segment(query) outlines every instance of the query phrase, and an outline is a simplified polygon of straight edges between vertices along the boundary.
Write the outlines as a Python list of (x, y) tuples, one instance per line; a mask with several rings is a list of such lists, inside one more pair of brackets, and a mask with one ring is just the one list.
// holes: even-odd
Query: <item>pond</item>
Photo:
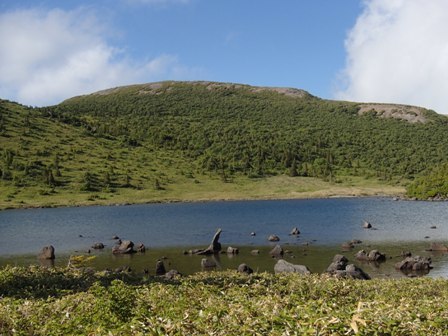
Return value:
[[(445, 242), (448, 235), (448, 208), (444, 202), (426, 202), (396, 201), (389, 198), (333, 198), (328, 199), (206, 202), (198, 203), (176, 203), (117, 206), (68, 207), (64, 208), (7, 210), (0, 212), (0, 266), (38, 264), (36, 256), (44, 245), (54, 245), (56, 252), (56, 265), (65, 265), (70, 255), (87, 255), (88, 249), (96, 257), (91, 264), (96, 269), (115, 268), (126, 265), (137, 271), (148, 269), (152, 273), (157, 259), (163, 258), (167, 268), (175, 268), (185, 274), (199, 271), (202, 256), (183, 255), (183, 251), (195, 248), (206, 248), (218, 227), (222, 229), (220, 241), (224, 250), (229, 246), (236, 247), (241, 251), (236, 256), (224, 254), (215, 257), (219, 269), (235, 268), (241, 263), (246, 263), (255, 270), (272, 272), (276, 261), (268, 254), (275, 244), (267, 241), (267, 237), (272, 234), (279, 236), (279, 243), (287, 253), (284, 258), (293, 263), (306, 265), (314, 272), (323, 272), (335, 254), (341, 253), (375, 277), (403, 276), (393, 268), (394, 263), (401, 260), (401, 251), (411, 251), (414, 255), (431, 256), (434, 268), (429, 276), (448, 276), (448, 255), (444, 253), (435, 254), (426, 251), (431, 242)], [(113, 235), (136, 242), (143, 242), (147, 248), (146, 253), (122, 256), (112, 255), (111, 250), (115, 243)], [(359, 249), (378, 249), (389, 257), (386, 263), (378, 265), (355, 262), (354, 255)], [(362, 240), (362, 244), (349, 251), (341, 251), (341, 244), (352, 239)], [(105, 249), (97, 251), (90, 248), (96, 241), (106, 244)], [(364, 219), (372, 223), (374, 230), (362, 229)], [(288, 235), (293, 227), (298, 227), (301, 233), (298, 237)], [(256, 256), (250, 252), (255, 249), (260, 251)]]

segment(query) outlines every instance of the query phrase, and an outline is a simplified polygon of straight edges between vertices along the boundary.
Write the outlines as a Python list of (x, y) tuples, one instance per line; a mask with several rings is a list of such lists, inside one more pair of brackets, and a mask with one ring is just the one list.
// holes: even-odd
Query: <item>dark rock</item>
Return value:
[(279, 258), (283, 256), (284, 252), (281, 246), (279, 245), (277, 245), (269, 252), (272, 257), (276, 257)]
[(299, 273), (305, 275), (307, 275), (311, 273), (307, 266), (302, 265), (298, 265), (290, 263), (282, 259), (279, 259), (275, 265), (274, 267), (274, 271), (276, 274), (281, 273)]
[(362, 241), (358, 239), (354, 239), (350, 241), (352, 244), (357, 245), (362, 244)]
[(359, 260), (368, 261), (381, 262), (386, 260), (386, 255), (382, 253), (377, 250), (372, 250), (368, 253), (367, 254), (365, 250), (361, 250), (356, 253), (355, 258)]
[(344, 270), (348, 263), (348, 259), (344, 256), (338, 254), (334, 256), (332, 263), (328, 266), (327, 271), (328, 272), (330, 273), (333, 272), (337, 270)]
[(367, 229), (371, 229), (372, 227), (371, 223), (367, 222), (368, 221), (363, 221), (363, 228)]
[(227, 254), (237, 254), (239, 253), (239, 249), (237, 248), (236, 248), (229, 246), (227, 249)]
[(166, 271), (165, 266), (162, 260), (158, 260), (156, 263), (155, 272), (155, 274), (159, 276), (167, 274), (166, 273)]
[(347, 265), (345, 271), (346, 273), (346, 277), (354, 279), (366, 280), (370, 280), (371, 279), (369, 275), (366, 273), (360, 268), (352, 264), (348, 264), (350, 265)]
[(41, 251), (38, 258), (46, 260), (51, 260), (55, 259), (55, 250), (53, 246), (51, 245), (47, 246), (44, 246)]
[(204, 257), (201, 261), (201, 265), (202, 269), (208, 269), (215, 268), (217, 266), (215, 261), (205, 258)]
[(268, 237), (268, 241), (275, 242), (276, 242), (280, 241), (280, 238), (276, 235), (271, 235)]
[(222, 231), (221, 229), (218, 229), (214, 236), (210, 245), (206, 249), (200, 250), (193, 254), (201, 255), (205, 255), (218, 254), (221, 250), (221, 245), (219, 242), (220, 235)]
[(291, 230), (290, 235), (299, 235), (300, 233), (299, 229), (296, 227)]
[(116, 235), (115, 235), (110, 239), (115, 240), (121, 239)]
[(244, 263), (239, 265), (237, 270), (241, 273), (252, 274), (253, 272), (252, 268), (251, 268), (246, 264)]
[(146, 248), (144, 244), (142, 243), (138, 243), (136, 249), (137, 252), (141, 252), (142, 253), (146, 251)]
[(114, 270), (115, 273), (126, 273), (124, 272), (128, 273), (132, 271), (132, 270), (129, 266), (125, 265), (120, 267), (119, 267)]
[(431, 229), (436, 229), (438, 227), (434, 225), (429, 228)]
[(112, 253), (117, 254), (130, 254), (135, 252), (133, 248), (134, 244), (133, 242), (128, 240), (125, 240), (120, 242), (120, 244), (113, 247), (112, 249)]
[(335, 255), (332, 262), (327, 269), (327, 273), (335, 277), (340, 278), (350, 278), (354, 279), (367, 280), (371, 277), (361, 269), (352, 264), (348, 264), (348, 260), (345, 256), (341, 255)]
[(94, 243), (91, 247), (94, 249), (104, 249), (104, 247), (105, 247), (103, 243), (99, 242)]
[(414, 257), (407, 257), (403, 260), (395, 264), (395, 268), (404, 272), (405, 273), (412, 271), (422, 272), (428, 272), (432, 268), (431, 263), (431, 258), (416, 256)]
[(165, 278), (168, 280), (172, 280), (176, 278), (181, 276), (181, 272), (180, 274), (176, 269), (175, 271), (174, 269), (169, 271), (165, 274)]
[(402, 251), (400, 255), (402, 257), (411, 257), (412, 255), (413, 254), (409, 251)]

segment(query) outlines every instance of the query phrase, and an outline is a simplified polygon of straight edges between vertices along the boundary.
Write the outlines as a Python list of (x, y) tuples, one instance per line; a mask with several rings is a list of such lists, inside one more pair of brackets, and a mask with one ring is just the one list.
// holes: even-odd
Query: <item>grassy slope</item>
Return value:
[[(2, 171), (9, 170), (11, 174), (10, 179), (0, 179), (0, 209), (23, 207), (155, 202), (160, 201), (182, 201), (261, 198), (296, 198), (388, 194), (398, 194), (404, 191), (403, 187), (385, 184), (374, 178), (350, 177), (339, 176), (338, 183), (327, 182), (316, 178), (297, 177), (292, 178), (284, 174), (268, 177), (251, 179), (237, 174), (224, 183), (217, 173), (205, 171), (199, 167), (196, 161), (183, 155), (180, 150), (159, 148), (148, 143), (135, 147), (123, 145), (120, 139), (94, 136), (81, 127), (68, 124), (17, 104), (1, 101), (2, 128), (0, 134), (0, 153), (3, 157)], [(92, 191), (81, 191), (83, 176), (87, 171), (94, 173), (97, 179), (101, 180), (106, 172), (111, 174), (111, 188), (100, 187)], [(54, 188), (44, 182), (44, 169), (48, 168), (55, 172), (54, 165), (56, 155), (61, 176), (55, 176), (57, 184)], [(13, 152), (13, 158), (8, 166), (5, 162), (6, 152)], [(126, 176), (130, 177), (130, 185), (126, 185)], [(154, 188), (155, 180), (162, 188)]]
[(5, 335), (192, 335), (365, 335), (445, 335), (448, 328), (448, 281), (441, 279), (420, 278), (396, 280), (374, 280), (368, 281), (331, 279), (324, 275), (314, 275), (303, 277), (296, 274), (273, 275), (264, 273), (247, 276), (230, 271), (217, 273), (206, 272), (171, 281), (146, 276), (144, 278), (128, 274), (116, 274), (104, 275), (57, 269), (38, 269), (8, 268), (0, 271), (0, 334)]

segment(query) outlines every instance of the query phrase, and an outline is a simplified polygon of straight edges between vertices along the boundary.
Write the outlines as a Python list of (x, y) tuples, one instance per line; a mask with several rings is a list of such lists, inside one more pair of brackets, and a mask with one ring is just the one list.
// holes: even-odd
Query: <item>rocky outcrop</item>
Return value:
[(123, 240), (125, 241), (121, 241), (119, 245), (114, 246), (112, 249), (112, 253), (115, 254), (130, 254), (135, 252), (133, 248), (134, 247), (134, 243), (133, 242), (128, 240)]
[(303, 275), (307, 275), (311, 273), (307, 266), (302, 265), (298, 265), (290, 263), (282, 259), (281, 259), (279, 260), (278, 260), (274, 267), (274, 271), (276, 274), (281, 273), (299, 273)]
[(38, 257), (40, 258), (38, 259), (49, 260), (54, 260), (55, 258), (55, 250), (53, 246), (52, 245), (48, 245), (43, 247)]

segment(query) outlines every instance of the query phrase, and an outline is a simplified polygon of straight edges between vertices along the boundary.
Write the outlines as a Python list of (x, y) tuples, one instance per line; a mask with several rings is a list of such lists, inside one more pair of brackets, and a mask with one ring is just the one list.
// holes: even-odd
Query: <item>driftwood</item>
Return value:
[(200, 255), (205, 255), (218, 254), (221, 250), (221, 245), (219, 242), (220, 235), (222, 231), (221, 229), (218, 229), (213, 238), (211, 243), (210, 244), (206, 249), (195, 251), (195, 254)]

